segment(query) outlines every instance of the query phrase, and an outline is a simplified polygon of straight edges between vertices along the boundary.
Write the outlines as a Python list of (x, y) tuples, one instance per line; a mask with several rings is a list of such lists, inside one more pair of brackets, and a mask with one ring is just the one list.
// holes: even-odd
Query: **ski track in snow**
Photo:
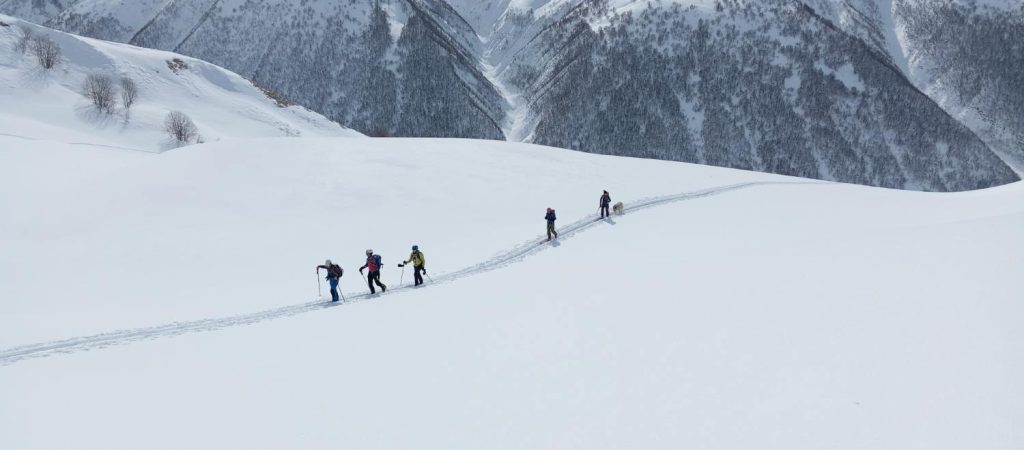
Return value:
[[(0, 367), (28, 359), (75, 353), (164, 337), (170, 337), (190, 333), (208, 332), (236, 326), (253, 324), (347, 304), (376, 299), (381, 296), (416, 289), (408, 285), (390, 289), (384, 294), (348, 294), (343, 302), (335, 303), (325, 302), (321, 300), (232, 316), (171, 323), (157, 326), (124, 330), (26, 345), (0, 350)], [(428, 280), (428, 285), (451, 282), (463, 278), (497, 269), (520, 261), (552, 246), (544, 237), (537, 237), (475, 265)], [(826, 182), (806, 181), (786, 182), (750, 182), (721, 186), (698, 191), (642, 199), (625, 205), (624, 212), (628, 213), (680, 201), (703, 198), (757, 186), (782, 185), (830, 184)], [(558, 238), (555, 242), (563, 240), (605, 222), (596, 212), (558, 229)]]

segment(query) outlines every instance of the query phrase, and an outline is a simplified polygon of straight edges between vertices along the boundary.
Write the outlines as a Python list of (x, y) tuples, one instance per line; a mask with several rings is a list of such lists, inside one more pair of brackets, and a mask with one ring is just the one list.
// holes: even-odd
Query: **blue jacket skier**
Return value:
[(318, 274), (320, 269), (326, 269), (327, 273), (326, 279), (330, 282), (330, 290), (332, 298), (332, 302), (337, 302), (339, 299), (338, 286), (340, 279), (343, 275), (343, 270), (340, 266), (333, 264), (331, 260), (326, 260), (324, 265), (319, 265), (316, 267)]

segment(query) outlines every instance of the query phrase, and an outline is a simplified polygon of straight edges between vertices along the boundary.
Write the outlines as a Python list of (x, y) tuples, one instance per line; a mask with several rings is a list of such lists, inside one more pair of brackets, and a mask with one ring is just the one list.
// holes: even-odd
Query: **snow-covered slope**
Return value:
[[(164, 130), (164, 121), (170, 111), (182, 111), (194, 121), (204, 141), (214, 141), (226, 138), (249, 138), (286, 136), (331, 137), (361, 135), (300, 106), (282, 107), (247, 80), (220, 67), (178, 54), (83, 38), (38, 26), (6, 16), (0, 16), (0, 44), (0, 97), (4, 105), (0, 110), (0, 134), (32, 140), (38, 139), (95, 144), (149, 151), (163, 150), (175, 145)], [(127, 114), (122, 106), (110, 114), (99, 111), (83, 96), (85, 79), (92, 74), (109, 76), (116, 85), (122, 76), (134, 80), (139, 90), (138, 99)], [(41, 68), (33, 56), (15, 50), (23, 28), (30, 29), (36, 35), (49, 37), (61, 47), (63, 56), (59, 65), (48, 71)]]
[[(0, 135), (0, 286), (0, 448), (530, 448), (1021, 449), (1024, 349), (1019, 280), (1024, 279), (1024, 184), (957, 194), (926, 194), (834, 184), (677, 163), (602, 156), (528, 145), (462, 140), (368, 139), (282, 139), (217, 142), (156, 154), (27, 142)], [(347, 269), (341, 285), (351, 303), (331, 308), (318, 299), (312, 266), (330, 257)], [(384, 256), (387, 295), (367, 299), (357, 268), (367, 247)], [(426, 252), (429, 281), (424, 289), (400, 288), (400, 262), (414, 243)], [(626, 215), (596, 222), (595, 209), (602, 188), (629, 208)], [(557, 208), (562, 236), (554, 245), (541, 242), (544, 207)]]

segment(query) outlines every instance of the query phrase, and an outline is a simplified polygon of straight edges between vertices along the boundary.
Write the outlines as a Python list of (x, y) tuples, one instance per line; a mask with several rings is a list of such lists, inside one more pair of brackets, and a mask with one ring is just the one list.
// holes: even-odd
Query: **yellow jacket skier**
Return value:
[(411, 262), (414, 266), (414, 274), (415, 286), (419, 286), (423, 284), (422, 274), (426, 274), (425, 265), (425, 256), (419, 249), (418, 245), (412, 245), (412, 252), (410, 258), (397, 266), (402, 267)]

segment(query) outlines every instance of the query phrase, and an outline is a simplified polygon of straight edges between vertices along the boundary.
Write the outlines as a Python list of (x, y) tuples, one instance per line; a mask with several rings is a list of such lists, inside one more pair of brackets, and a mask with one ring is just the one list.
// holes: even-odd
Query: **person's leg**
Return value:
[(414, 277), (415, 285), (417, 286), (423, 284), (423, 280), (421, 272), (423, 269), (423, 267), (414, 267)]
[(373, 294), (375, 293), (374, 280), (374, 274), (373, 272), (369, 272), (366, 279), (370, 290), (370, 293)]
[(381, 288), (382, 292), (385, 292), (387, 287), (380, 280), (380, 272), (376, 272), (374, 276), (374, 280), (377, 285)]
[(330, 290), (332, 298), (332, 302), (337, 302), (339, 299), (338, 291), (337, 289), (339, 280), (335, 278), (330, 280)]

